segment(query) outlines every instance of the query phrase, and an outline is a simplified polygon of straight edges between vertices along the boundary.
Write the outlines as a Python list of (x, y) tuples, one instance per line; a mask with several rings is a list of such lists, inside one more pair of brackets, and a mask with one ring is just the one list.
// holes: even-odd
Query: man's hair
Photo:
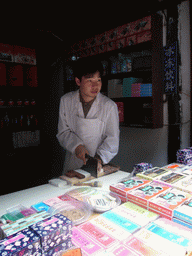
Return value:
[(74, 71), (74, 76), (80, 79), (80, 81), (82, 77), (87, 75), (94, 74), (98, 71), (100, 74), (101, 77), (103, 73), (103, 67), (100, 61), (92, 59), (88, 57), (84, 58), (82, 58), (77, 60), (75, 64)]

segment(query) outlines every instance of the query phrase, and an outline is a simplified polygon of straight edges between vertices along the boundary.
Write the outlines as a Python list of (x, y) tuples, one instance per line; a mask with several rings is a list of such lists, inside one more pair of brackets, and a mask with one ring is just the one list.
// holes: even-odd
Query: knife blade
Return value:
[(86, 165), (84, 165), (80, 168), (90, 173), (93, 177), (98, 178), (98, 171), (97, 173), (98, 165), (98, 160), (96, 158), (89, 156), (91, 155), (85, 154), (85, 158), (87, 159)]

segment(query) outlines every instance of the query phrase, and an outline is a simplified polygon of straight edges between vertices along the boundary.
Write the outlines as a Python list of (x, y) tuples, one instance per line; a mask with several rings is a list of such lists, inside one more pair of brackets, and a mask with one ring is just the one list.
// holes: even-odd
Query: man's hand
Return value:
[(84, 165), (86, 165), (86, 161), (85, 154), (89, 154), (89, 153), (85, 146), (81, 145), (79, 145), (75, 150), (76, 157), (82, 160), (83, 160)]

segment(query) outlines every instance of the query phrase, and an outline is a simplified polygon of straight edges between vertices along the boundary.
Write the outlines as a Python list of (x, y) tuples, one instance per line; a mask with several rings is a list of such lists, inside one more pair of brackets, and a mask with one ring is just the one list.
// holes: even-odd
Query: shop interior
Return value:
[[(3, 170), (9, 170), (10, 177), (8, 179), (14, 180), (14, 186), (2, 189), (1, 194), (5, 194), (9, 192), (18, 190), (46, 183), (49, 179), (59, 176), (62, 172), (62, 168), (65, 157), (65, 152), (60, 146), (56, 138), (57, 130), (59, 103), (61, 96), (68, 91), (65, 71), (67, 58), (72, 46), (79, 42), (103, 33), (110, 30), (158, 12), (163, 16), (163, 46), (166, 46), (166, 39), (168, 36), (168, 27), (166, 18), (169, 15), (177, 18), (178, 25), (177, 28), (172, 28), (174, 36), (178, 37), (180, 69), (177, 78), (178, 88), (182, 88), (182, 92), (173, 97), (168, 104), (168, 96), (163, 92), (163, 118), (161, 126), (156, 129), (152, 129), (140, 126), (134, 127), (121, 125), (121, 135), (119, 153), (113, 160), (113, 163), (119, 165), (123, 171), (131, 172), (134, 164), (140, 162), (150, 162), (154, 165), (161, 166), (175, 161), (175, 152), (180, 148), (184, 148), (190, 145), (190, 122), (191, 116), (190, 97), (191, 89), (190, 85), (191, 81), (190, 74), (190, 37), (188, 24), (189, 20), (187, 12), (189, 1), (175, 2), (173, 8), (168, 9), (168, 1), (154, 1), (154, 5), (148, 2), (144, 2), (139, 3), (140, 9), (133, 3), (131, 8), (123, 11), (120, 7), (116, 9), (123, 14), (117, 17), (117, 13), (112, 13), (112, 6), (106, 9), (99, 6), (96, 7), (85, 14), (83, 6), (80, 8), (76, 7), (69, 18), (55, 6), (50, 14), (48, 10), (53, 7), (47, 7), (47, 11), (42, 14), (41, 6), (36, 12), (36, 16), (35, 20), (27, 18), (28, 24), (28, 29), (24, 26), (23, 21), (18, 18), (18, 22), (13, 25), (8, 25), (3, 28), (3, 44), (16, 45), (34, 49), (36, 53), (38, 84), (37, 90), (29, 91), (25, 89), (14, 87), (12, 91), (6, 88), (5, 92), (1, 89), (2, 93), (6, 93), (6, 100), (17, 99), (27, 100), (27, 96), (31, 100), (35, 99), (38, 103), (35, 110), (39, 117), (32, 121), (38, 123), (38, 130), (35, 126), (31, 128), (39, 131), (32, 134), (26, 146), (22, 141), (20, 146), (13, 143), (13, 141), (18, 139), (19, 133), (19, 128), (14, 129), (3, 138), (2, 164)], [(3, 181), (7, 179), (7, 171), (3, 171), (2, 176)], [(2, 111), (2, 120), (6, 115), (6, 111)], [(25, 137), (29, 134), (23, 134), (21, 140), (25, 140)], [(74, 10), (70, 4), (66, 9)], [(169, 14), (166, 16), (164, 10), (168, 10)], [(175, 136), (171, 136), (174, 132)]]
[[(1, 182), (0, 195), (0, 255), (39, 255), (49, 256), (124, 255), (143, 256), (147, 255), (192, 256), (192, 131), (191, 120), (192, 112), (191, 95), (191, 22), (190, 18), (191, 0), (170, 1), (166, 0), (142, 1), (136, 0), (126, 7), (117, 3), (104, 6), (100, 4), (65, 3), (64, 5), (53, 3), (26, 8), (24, 13), (18, 5), (9, 14), (11, 22), (7, 23), (7, 12), (3, 20), (6, 25), (1, 29), (0, 50), (0, 121), (1, 167), (0, 178)], [(118, 106), (120, 134), (119, 151), (109, 164), (100, 166), (97, 159), (89, 159), (95, 175), (85, 170), (70, 177), (63, 173), (63, 165), (66, 158), (66, 151), (59, 143), (57, 138), (60, 100), (63, 95), (76, 89), (74, 70), (76, 62), (82, 58), (88, 58), (92, 61), (100, 61), (103, 66), (102, 86), (101, 93), (113, 100)], [(97, 162), (96, 171), (92, 165)]]

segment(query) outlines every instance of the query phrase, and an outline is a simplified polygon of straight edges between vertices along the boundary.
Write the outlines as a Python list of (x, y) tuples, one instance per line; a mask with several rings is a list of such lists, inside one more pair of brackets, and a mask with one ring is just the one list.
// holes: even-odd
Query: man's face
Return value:
[(102, 86), (102, 82), (101, 80), (100, 73), (97, 71), (96, 73), (89, 75), (85, 76), (84, 75), (80, 81), (78, 78), (75, 78), (75, 80), (76, 82), (79, 87), (81, 95), (86, 102), (90, 101), (95, 98), (100, 91)]

